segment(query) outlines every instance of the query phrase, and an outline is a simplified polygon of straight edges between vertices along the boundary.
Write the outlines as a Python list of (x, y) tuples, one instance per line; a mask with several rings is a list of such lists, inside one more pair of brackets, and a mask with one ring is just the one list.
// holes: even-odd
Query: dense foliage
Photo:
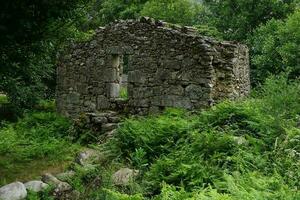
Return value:
[(210, 8), (212, 18), (211, 23), (220, 31), (224, 34), (224, 38), (231, 40), (235, 40), (240, 41), (247, 39), (247, 37), (251, 35), (255, 28), (271, 19), (280, 19), (284, 18), (296, 8), (299, 1), (291, 0), (280, 1), (276, 0), (221, 0), (223, 1), (215, 0), (204, 0), (205, 4)]
[(66, 42), (81, 35), (76, 26), (81, 23), (84, 18), (82, 15), (85, 11), (82, 7), (87, 1), (82, 0), (62, 1), (4, 1), (1, 6), (0, 27), (1, 34), (0, 43), (0, 91), (6, 93), (15, 107), (22, 108), (31, 108), (40, 98), (44, 98), (50, 95), (55, 85), (54, 77), (55, 71), (54, 65), (57, 58), (57, 52)]
[(199, 3), (193, 2), (189, 0), (149, 0), (144, 6), (141, 12), (141, 16), (146, 16), (167, 21), (171, 23), (176, 23), (184, 25), (194, 25), (198, 23), (199, 23), (201, 15), (205, 8)]
[(95, 7), (94, 20), (98, 23), (102, 25), (104, 25), (117, 19), (133, 19), (137, 18), (144, 5), (148, 0), (134, 0), (130, 1), (118, 0), (103, 0), (99, 5)]
[(122, 159), (129, 160), (132, 167), (141, 170), (142, 178), (138, 184), (144, 186), (143, 194), (152, 196), (162, 193), (156, 199), (197, 199), (201, 198), (216, 199), (299, 199), (300, 192), (295, 192), (300, 185), (298, 181), (300, 177), (299, 171), (300, 167), (298, 160), (299, 144), (300, 88), (299, 81), (288, 83), (287, 78), (282, 76), (268, 79), (266, 83), (256, 95), (248, 100), (239, 102), (224, 102), (207, 111), (192, 115), (180, 110), (169, 110), (164, 115), (141, 119), (129, 119), (124, 124), (109, 148), (116, 150), (115, 155), (122, 155)]
[(252, 46), (252, 66), (253, 78), (255, 82), (261, 82), (266, 77), (272, 74), (277, 74), (288, 69), (291, 73), (291, 78), (300, 77), (300, 55), (299, 51), (300, 47), (300, 10), (299, 10), (289, 16), (286, 20), (270, 20), (266, 25), (262, 26), (255, 30), (254, 34), (249, 39)]

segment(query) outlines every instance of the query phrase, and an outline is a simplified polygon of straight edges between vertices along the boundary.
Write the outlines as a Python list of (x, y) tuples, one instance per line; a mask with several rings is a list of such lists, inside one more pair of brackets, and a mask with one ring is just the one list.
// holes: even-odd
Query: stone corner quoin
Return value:
[[(250, 91), (249, 62), (248, 48), (244, 45), (234, 42), (225, 41), (221, 42), (198, 34), (196, 30), (190, 27), (183, 27), (145, 17), (138, 20), (120, 20), (103, 27), (98, 28), (95, 35), (90, 41), (73, 44), (62, 57), (57, 68), (57, 105), (58, 111), (66, 116), (75, 117), (80, 113), (111, 110), (119, 111), (125, 107), (136, 114), (144, 114), (161, 110), (167, 107), (177, 107), (191, 110), (208, 107), (224, 99), (237, 99), (248, 95)], [(127, 88), (128, 97), (126, 101), (121, 101), (120, 94), (121, 88)]]

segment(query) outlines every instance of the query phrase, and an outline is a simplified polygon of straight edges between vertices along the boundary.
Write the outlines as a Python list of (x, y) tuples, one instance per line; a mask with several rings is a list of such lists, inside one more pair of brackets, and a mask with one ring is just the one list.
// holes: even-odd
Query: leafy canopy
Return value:
[(273, 19), (269, 21), (266, 25), (262, 26), (255, 30), (253, 36), (251, 36), (249, 40), (252, 45), (251, 51), (252, 57), (252, 69), (254, 82), (259, 82), (263, 81), (266, 77), (272, 74), (278, 74), (282, 72), (287, 70), (291, 72), (290, 77), (295, 78), (300, 76), (300, 51), (299, 53), (300, 45), (300, 10), (299, 10), (289, 16), (286, 20), (277, 20)]
[(10, 101), (17, 107), (22, 108), (31, 107), (36, 103), (39, 98), (44, 97), (50, 92), (48, 87), (54, 87), (54, 68), (57, 52), (69, 39), (78, 37), (79, 33), (77, 26), (83, 18), (83, 7), (89, 0), (73, 0), (69, 1), (65, 0), (61, 1), (56, 0), (52, 1), (31, 1), (27, 0), (19, 1), (4, 1), (2, 7), (0, 19), (0, 29), (1, 33), (0, 42), (1, 43), (0, 50), (0, 91), (5, 92), (8, 96)]
[(210, 9), (211, 13), (211, 21), (210, 23), (223, 33), (225, 39), (241, 41), (245, 40), (248, 36), (252, 34), (255, 28), (273, 18), (278, 19), (284, 18), (296, 8), (299, 2), (298, 0), (285, 0), (283, 1), (275, 0), (215, 0), (204, 0), (205, 5)]
[(141, 15), (146, 16), (152, 17), (158, 19), (164, 20), (171, 23), (175, 23), (185, 25), (193, 25), (198, 23), (200, 19), (200, 14), (204, 11), (204, 7), (199, 3), (189, 0), (149, 0), (144, 6), (141, 12)]

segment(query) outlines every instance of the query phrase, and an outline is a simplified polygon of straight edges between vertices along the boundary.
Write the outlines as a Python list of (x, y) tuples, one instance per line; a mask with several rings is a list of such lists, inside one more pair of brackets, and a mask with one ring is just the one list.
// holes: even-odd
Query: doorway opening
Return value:
[(128, 93), (127, 89), (128, 83), (128, 77), (129, 59), (130, 59), (128, 54), (121, 55), (119, 54), (114, 54), (113, 53), (111, 62), (112, 64), (112, 73), (115, 74), (109, 89), (110, 97), (123, 100), (127, 100), (128, 98)]

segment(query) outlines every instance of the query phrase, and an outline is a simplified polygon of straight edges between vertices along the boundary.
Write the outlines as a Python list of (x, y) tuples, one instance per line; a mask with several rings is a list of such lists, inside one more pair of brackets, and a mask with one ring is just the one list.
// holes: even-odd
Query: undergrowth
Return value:
[(227, 101), (219, 104), (208, 110), (195, 114), (191, 114), (182, 110), (174, 109), (168, 109), (163, 115), (140, 118), (133, 118), (126, 120), (119, 130), (115, 138), (102, 147), (115, 162), (126, 163), (130, 168), (140, 169), (140, 177), (135, 181), (139, 186), (137, 190), (127, 193), (117, 188), (110, 188), (100, 192), (106, 194), (104, 199), (114, 200), (121, 199), (131, 200), (150, 199), (161, 200), (202, 199), (221, 200), (256, 199), (300, 199), (299, 187), (300, 171), (300, 126), (300, 85), (299, 81), (288, 82), (286, 76), (270, 77), (263, 86), (254, 92), (252, 97), (242, 101), (233, 102)]
[[(235, 200), (296, 200), (300, 199), (299, 187), (300, 171), (300, 81), (287, 81), (286, 76), (277, 76), (269, 79), (247, 99), (233, 102), (227, 100), (207, 110), (192, 113), (178, 109), (167, 109), (163, 114), (144, 117), (133, 117), (126, 120), (122, 124), (114, 138), (100, 147), (105, 158), (101, 163), (84, 167), (75, 165), (71, 168), (76, 172), (76, 176), (68, 181), (72, 187), (81, 193), (81, 199), (102, 200)], [(4, 138), (9, 140), (0, 146), (0, 152), (10, 153), (14, 159), (21, 160), (42, 157), (46, 155), (55, 160), (60, 159), (59, 155), (70, 152), (71, 144), (67, 149), (68, 141), (64, 134), (68, 126), (68, 122), (53, 113), (32, 113), (14, 125), (7, 125), (0, 134), (8, 134)], [(132, 182), (125, 186), (114, 186), (111, 177), (114, 172), (124, 166), (140, 171), (139, 176)], [(19, 148), (24, 148), (30, 140), (32, 145), (26, 154)], [(47, 195), (38, 195), (35, 199), (48, 199)], [(40, 145), (49, 146), (41, 152)], [(17, 135), (22, 140), (17, 140)], [(58, 137), (60, 142), (55, 142)]]
[(70, 126), (71, 122), (68, 120), (51, 111), (33, 111), (26, 114), (15, 123), (3, 123), (2, 127), (0, 130), (0, 175), (1, 179), (0, 184), (28, 175), (29, 171), (40, 170), (41, 165), (46, 168), (51, 166), (53, 167), (70, 159), (74, 159), (71, 157), (80, 146), (71, 143), (66, 134)]

